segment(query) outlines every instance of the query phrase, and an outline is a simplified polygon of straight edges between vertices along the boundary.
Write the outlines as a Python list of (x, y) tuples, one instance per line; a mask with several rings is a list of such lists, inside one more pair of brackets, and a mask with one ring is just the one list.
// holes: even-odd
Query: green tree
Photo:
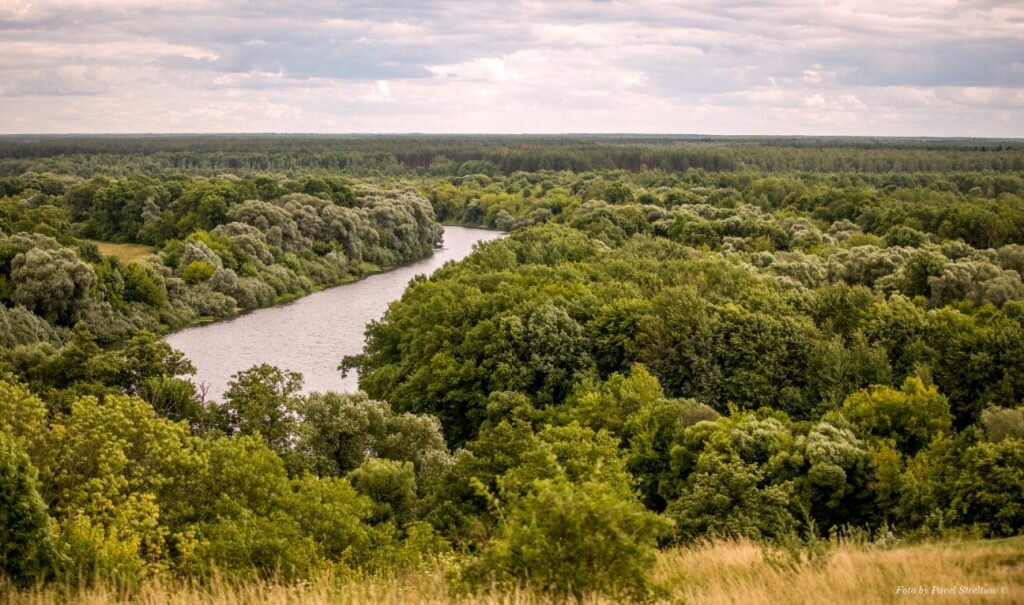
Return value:
[(128, 302), (138, 302), (153, 307), (162, 308), (167, 302), (167, 293), (165, 284), (153, 268), (146, 264), (135, 262), (126, 264), (122, 269), (124, 280), (124, 299)]
[(918, 377), (907, 377), (900, 390), (879, 386), (852, 394), (844, 401), (841, 413), (865, 436), (876, 439), (892, 439), (900, 451), (912, 455), (922, 449), (938, 434), (951, 432), (952, 417), (947, 399), (933, 386), (926, 386)]
[(207, 281), (212, 277), (216, 269), (213, 265), (204, 261), (197, 261), (189, 263), (182, 271), (181, 277), (187, 284), (195, 284)]
[(292, 450), (291, 442), (297, 425), (297, 412), (301, 402), (302, 374), (284, 370), (265, 364), (260, 364), (233, 376), (224, 395), (224, 402), (211, 407), (211, 415), (216, 427), (226, 435), (260, 435), (269, 448), (279, 454), (286, 455)]
[(120, 351), (120, 366), (116, 380), (116, 384), (129, 394), (138, 394), (143, 383), (151, 378), (164, 377), (170, 378), (195, 374), (195, 368), (183, 353), (174, 349), (166, 342), (150, 332), (144, 330), (135, 334)]
[(83, 317), (89, 301), (89, 290), (96, 282), (96, 274), (90, 266), (80, 261), (73, 251), (65, 248), (33, 248), (14, 257), (11, 263), (11, 283), (13, 287), (12, 301), (32, 310), (52, 323), (70, 326)]
[(5, 430), (0, 430), (0, 571), (10, 580), (20, 585), (25, 585), (40, 581), (53, 574), (54, 568), (61, 563), (53, 523), (48, 514), (46, 505), (39, 493), (40, 486), (36, 469), (31, 463), (27, 454), (21, 450), (12, 435)]
[(982, 442), (968, 449), (962, 457), (959, 475), (952, 490), (953, 494), (951, 506), (958, 521), (966, 525), (978, 525), (987, 536), (1015, 536), (1024, 530), (1024, 439), (1005, 439), (997, 443)]
[(710, 454), (701, 454), (679, 497), (668, 504), (665, 514), (676, 522), (676, 537), (682, 541), (692, 541), (707, 536), (726, 538), (774, 539), (789, 535), (796, 527), (796, 521), (790, 509), (793, 487), (791, 482), (766, 483), (765, 471), (757, 465), (746, 463), (736, 458), (726, 459)]
[(1008, 438), (1024, 439), (1024, 407), (1010, 408), (1002, 408), (990, 407), (982, 412), (979, 424), (982, 428), (986, 439), (992, 442), (998, 442)]
[(369, 458), (347, 476), (356, 491), (374, 501), (375, 505), (373, 521), (377, 523), (390, 521), (398, 527), (404, 527), (415, 519), (415, 507), (417, 496), (417, 486), (415, 472), (412, 463), (374, 458)]

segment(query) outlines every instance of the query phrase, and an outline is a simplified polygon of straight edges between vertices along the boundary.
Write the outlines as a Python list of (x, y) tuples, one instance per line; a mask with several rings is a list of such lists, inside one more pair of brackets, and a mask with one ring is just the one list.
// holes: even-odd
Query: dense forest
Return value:
[(605, 170), (681, 172), (697, 168), (716, 172), (777, 171), (880, 173), (964, 172), (969, 171), (1018, 172), (1024, 170), (1024, 145), (1018, 140), (917, 138), (710, 137), (706, 136), (574, 135), (555, 136), (433, 135), (220, 135), (188, 136), (184, 135), (110, 136), (0, 135), (0, 175), (20, 175), (26, 171), (67, 173), (80, 176), (145, 174), (167, 171), (182, 171), (213, 176), (221, 172), (302, 174), (310, 171), (364, 175), (507, 175), (519, 171), (533, 172), (545, 170), (578, 172)]
[[(1018, 140), (639, 137), (173, 137), (2, 137), (0, 148), (0, 567), (11, 584), (112, 582), (128, 588), (154, 578), (272, 577), (290, 582), (322, 575), (398, 574), (442, 563), (456, 591), (527, 585), (548, 594), (643, 599), (662, 593), (649, 572), (658, 550), (716, 539), (746, 539), (806, 554), (828, 539), (859, 539), (880, 549), (897, 542), (1017, 536), (1024, 530), (1024, 148)], [(263, 364), (237, 374), (221, 401), (209, 401), (191, 382), (191, 362), (159, 338), (170, 330), (276, 303), (429, 255), (439, 241), (443, 222), (512, 232), (413, 284), (368, 331), (364, 353), (339, 360), (339, 371), (359, 370), (361, 393), (303, 393), (301, 375)]]

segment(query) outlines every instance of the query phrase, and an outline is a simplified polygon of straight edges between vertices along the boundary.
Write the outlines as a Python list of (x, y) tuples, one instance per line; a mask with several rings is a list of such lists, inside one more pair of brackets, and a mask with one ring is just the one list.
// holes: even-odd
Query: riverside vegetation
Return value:
[[(896, 602), (898, 586), (948, 584), (997, 588), (972, 599), (1021, 599), (1024, 516), (1024, 152), (1018, 142), (830, 139), (297, 138), (45, 138), (0, 140), (0, 561), (4, 591), (25, 602), (72, 600), (339, 602), (382, 600), (541, 602), (573, 597), (592, 600), (810, 601), (828, 590), (836, 602)], [(442, 222), (501, 228), (513, 233), (413, 283), (379, 322), (369, 325), (364, 353), (340, 361), (340, 370), (359, 369), (361, 394), (301, 393), (302, 376), (263, 364), (238, 373), (221, 401), (207, 401), (187, 379), (195, 368), (156, 335), (184, 325), (264, 306), (430, 254)]]

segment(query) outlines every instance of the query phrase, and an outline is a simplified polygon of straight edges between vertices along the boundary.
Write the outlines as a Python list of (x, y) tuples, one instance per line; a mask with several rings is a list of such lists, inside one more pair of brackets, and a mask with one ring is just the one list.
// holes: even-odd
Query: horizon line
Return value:
[(691, 138), (746, 138), (835, 139), (902, 139), (959, 140), (1024, 141), (1024, 136), (944, 135), (822, 134), (738, 134), (647, 132), (433, 132), (405, 131), (355, 132), (273, 131), (208, 132), (198, 131), (162, 132), (130, 131), (113, 132), (46, 132), (0, 133), (0, 138), (35, 137), (164, 137), (187, 136), (224, 137), (236, 136), (349, 137), (584, 137)]

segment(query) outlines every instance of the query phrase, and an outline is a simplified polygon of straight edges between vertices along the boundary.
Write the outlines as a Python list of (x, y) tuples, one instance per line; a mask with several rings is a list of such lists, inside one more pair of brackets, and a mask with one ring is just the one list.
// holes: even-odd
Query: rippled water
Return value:
[(501, 232), (459, 227), (445, 227), (443, 247), (427, 259), (358, 281), (321, 291), (284, 305), (259, 310), (229, 320), (183, 330), (168, 336), (166, 340), (189, 357), (198, 370), (192, 381), (208, 386), (207, 399), (219, 399), (233, 373), (263, 362), (303, 373), (305, 391), (353, 391), (357, 389), (357, 376), (352, 372), (344, 379), (336, 368), (343, 356), (359, 353), (363, 347), (365, 325), (383, 315), (389, 303), (400, 297), (411, 279), (418, 274), (429, 274), (450, 260), (460, 260), (470, 253), (475, 243), (503, 237)]

